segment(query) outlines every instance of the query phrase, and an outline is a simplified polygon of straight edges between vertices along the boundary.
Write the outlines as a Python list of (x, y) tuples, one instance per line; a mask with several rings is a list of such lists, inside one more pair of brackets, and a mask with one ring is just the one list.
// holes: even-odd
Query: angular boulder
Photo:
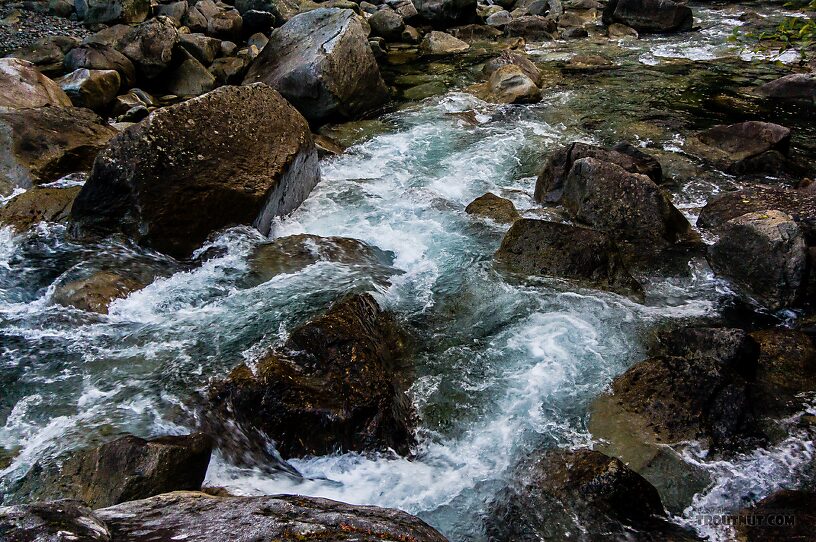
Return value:
[(558, 202), (563, 194), (564, 183), (575, 161), (584, 158), (593, 158), (618, 165), (630, 173), (636, 173), (646, 175), (653, 181), (659, 184), (662, 180), (662, 169), (660, 164), (656, 159), (625, 142), (618, 143), (614, 148), (610, 149), (580, 142), (575, 142), (559, 148), (549, 156), (541, 173), (538, 177), (535, 186), (534, 199), (540, 203), (551, 202)]
[(476, 0), (413, 0), (413, 3), (420, 17), (427, 21), (435, 27), (440, 28), (446, 28), (456, 24), (462, 24), (472, 22), (476, 17), (476, 10), (477, 4)]
[(97, 115), (85, 109), (69, 107), (41, 107), (43, 108), (0, 111), (0, 180), (6, 180), (13, 186), (25, 188), (57, 180), (66, 174), (89, 170), (97, 154), (117, 132), (104, 124)]
[(667, 194), (646, 175), (631, 173), (618, 165), (593, 158), (582, 158), (574, 163), (564, 183), (562, 203), (574, 219), (606, 233), (615, 239), (651, 252), (658, 252), (677, 242), (697, 239), (688, 221), (671, 202)]
[(267, 234), (273, 217), (291, 212), (306, 198), (319, 179), (318, 159), (306, 120), (274, 90), (262, 84), (240, 87), (222, 87), (205, 95), (155, 112), (145, 120), (119, 134), (99, 156), (85, 185), (74, 203), (72, 216), (79, 229), (102, 233), (120, 231), (142, 244), (178, 257), (187, 257), (214, 231), (231, 225), (250, 224)]
[(759, 346), (744, 330), (723, 328), (682, 328), (661, 334), (659, 346), (652, 353), (653, 357), (636, 364), (612, 382), (612, 393), (599, 396), (592, 404), (588, 428), (604, 453), (618, 457), (657, 488), (667, 508), (677, 515), (690, 505), (694, 495), (708, 487), (711, 481), (708, 474), (683, 460), (676, 449), (691, 441), (698, 441), (713, 453), (727, 454), (751, 445), (761, 436), (756, 433), (756, 410), (751, 393), (759, 355)]
[(716, 233), (728, 221), (743, 215), (770, 209), (780, 211), (792, 217), (802, 230), (809, 246), (816, 246), (816, 194), (801, 190), (794, 190), (777, 186), (753, 185), (748, 188), (721, 194), (710, 200), (702, 210), (697, 221), (698, 227), (710, 230)]
[(129, 88), (136, 82), (136, 72), (133, 63), (124, 55), (109, 45), (94, 43), (87, 43), (71, 49), (64, 57), (64, 66), (69, 72), (84, 68), (90, 70), (114, 70), (118, 72), (124, 85)]
[(614, 23), (619, 23), (630, 27), (641, 33), (664, 33), (691, 30), (693, 25), (693, 15), (691, 9), (686, 4), (670, 0), (610, 0), (603, 12), (603, 22), (607, 25)]
[(46, 75), (62, 73), (63, 59), (66, 53), (73, 47), (78, 46), (80, 39), (70, 36), (53, 35), (44, 37), (39, 39), (29, 46), (18, 49), (6, 56), (16, 58), (30, 62), (40, 71)]
[(770, 210), (746, 214), (728, 221), (719, 229), (719, 239), (708, 249), (708, 262), (716, 273), (727, 277), (772, 311), (800, 304), (807, 285), (808, 269), (808, 258), (805, 238), (799, 226), (789, 215), (776, 210)]
[(431, 31), (425, 35), (420, 45), (420, 50), (423, 54), (437, 56), (441, 56), (465, 52), (470, 48), (469, 44), (447, 33), (439, 31)]
[(32, 188), (21, 194), (17, 195), (0, 208), (0, 226), (7, 225), (19, 232), (24, 231), (40, 222), (66, 222), (69, 216), (72, 203), (81, 187), (71, 187), (69, 188)]
[(514, 474), (512, 485), (499, 493), (492, 504), (486, 527), (490, 540), (581, 540), (587, 532), (602, 533), (605, 539), (616, 540), (640, 539), (631, 537), (639, 531), (648, 533), (652, 540), (676, 541), (697, 539), (694, 535), (669, 522), (656, 489), (643, 478), (617, 459), (586, 448), (574, 450), (552, 450), (534, 454), (523, 461)]
[(771, 329), (752, 332), (751, 337), (759, 346), (759, 355), (755, 379), (752, 385), (752, 397), (758, 411), (765, 416), (788, 416), (802, 410), (803, 397), (816, 389), (816, 346), (812, 337), (801, 331), (781, 329)]
[(155, 78), (165, 70), (173, 59), (173, 51), (179, 41), (179, 34), (171, 20), (165, 17), (158, 17), (144, 22), (131, 28), (117, 43), (116, 48), (127, 57), (135, 66), (140, 76), (149, 79)]
[(499, 223), (509, 224), (512, 223), (521, 217), (512, 201), (498, 196), (489, 192), (477, 198), (464, 209), (466, 213), (491, 219)]
[(413, 441), (412, 428), (413, 408), (405, 392), (407, 381), (402, 361), (406, 338), (391, 314), (382, 310), (371, 296), (356, 294), (333, 304), (325, 314), (295, 329), (282, 347), (258, 361), (254, 372), (244, 364), (234, 369), (227, 379), (215, 385), (209, 394), (212, 411), (217, 419), (233, 420), (246, 430), (258, 431), (275, 442), (277, 450), (284, 458), (340, 452), (394, 449), (399, 454), (407, 454)]
[(704, 159), (727, 172), (735, 174), (781, 173), (785, 170), (786, 160), (789, 150), (791, 131), (787, 128), (776, 124), (757, 121), (749, 121), (730, 125), (719, 125), (699, 133), (687, 140), (685, 150)]
[(72, 104), (70, 99), (56, 83), (39, 72), (34, 65), (27, 61), (14, 58), (0, 58), (0, 111), (12, 109), (34, 108), (48, 106), (70, 107)]
[(95, 509), (178, 490), (199, 490), (206, 474), (212, 449), (212, 440), (201, 433), (183, 436), (168, 436), (147, 440), (130, 435), (124, 436), (96, 448), (81, 450), (72, 454), (55, 473), (49, 469), (40, 470), (36, 467), (27, 475), (26, 486), (34, 488), (30, 496), (39, 499), (54, 499), (67, 498), (80, 500)]
[(312, 124), (321, 124), (333, 119), (349, 119), (366, 114), (382, 106), (388, 100), (388, 93), (368, 42), (366, 33), (354, 12), (346, 9), (320, 8), (294, 17), (281, 27), (272, 32), (269, 43), (251, 65), (243, 84), (263, 82), (276, 89), (302, 113)]
[(114, 70), (92, 70), (80, 68), (60, 78), (56, 81), (71, 100), (76, 107), (83, 107), (99, 112), (104, 111), (117, 95), (121, 84), (120, 74)]
[(405, 29), (405, 23), (402, 17), (398, 13), (391, 9), (381, 9), (372, 15), (368, 20), (373, 36), (378, 36), (387, 40), (396, 41), (400, 40), (402, 33)]
[(740, 521), (736, 525), (737, 541), (742, 542), (775, 542), (783, 540), (792, 541), (803, 540), (811, 540), (816, 530), (816, 494), (811, 491), (801, 490), (781, 489), (764, 498), (753, 506), (739, 511)]
[(72, 500), (49, 501), (16, 506), (0, 507), (0, 534), (6, 542), (52, 542), (72, 541), (93, 542), (111, 542), (111, 534), (105, 523), (91, 509), (81, 502)]
[(151, 5), (149, 0), (75, 0), (75, 8), (78, 18), (88, 24), (108, 24), (117, 23), (130, 24), (143, 22), (150, 13)]
[(495, 260), (502, 266), (515, 273), (555, 277), (574, 281), (592, 288), (598, 288), (623, 294), (642, 300), (644, 290), (631, 275), (624, 264), (617, 246), (606, 234), (592, 229), (533, 219), (520, 219), (514, 222), (495, 255)]
[(341, 542), (386, 542), (395, 541), (428, 542), (447, 542), (444, 537), (421, 520), (402, 511), (371, 506), (357, 506), (324, 499), (290, 495), (281, 495), (250, 497), (219, 497), (193, 492), (177, 492), (122, 504), (97, 511), (97, 515), (107, 524), (115, 539), (136, 542), (145, 542), (157, 540), (195, 540), (201, 542), (215, 542), (228, 540), (257, 541), (272, 541), (321, 540)]

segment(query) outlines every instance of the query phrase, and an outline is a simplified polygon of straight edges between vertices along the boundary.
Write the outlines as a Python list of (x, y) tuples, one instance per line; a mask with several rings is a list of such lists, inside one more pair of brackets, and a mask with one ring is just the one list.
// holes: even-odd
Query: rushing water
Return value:
[[(553, 72), (578, 49), (609, 55), (618, 64), (614, 70), (567, 74), (547, 89), (540, 105), (501, 106), (484, 103), (458, 89), (388, 114), (379, 132), (322, 164), (323, 180), (299, 210), (274, 224), (272, 236), (302, 233), (355, 237), (394, 254), (392, 268), (372, 270), (370, 266), (321, 262), (257, 285), (248, 280), (248, 253), (263, 240), (258, 233), (241, 227), (223, 233), (212, 243), (225, 251), (194, 269), (114, 240), (90, 247), (71, 240), (62, 226), (42, 226), (21, 237), (0, 229), (0, 464), (0, 493), (12, 499), (14, 482), (34, 464), (124, 431), (144, 436), (190, 432), (190, 397), (243, 360), (252, 360), (286, 336), (287, 331), (350, 290), (370, 291), (419, 338), (415, 382), (410, 392), (419, 413), (418, 444), (411, 459), (347, 454), (290, 461), (303, 478), (232, 465), (216, 453), (205, 482), (241, 494), (293, 492), (400, 508), (419, 515), (456, 541), (484, 539), (480, 519), (489, 500), (501, 488), (518, 458), (536, 447), (592, 445), (586, 426), (588, 405), (612, 379), (643, 356), (643, 336), (653, 325), (672, 320), (717, 316), (731, 294), (700, 260), (675, 275), (645, 277), (648, 299), (643, 306), (613, 294), (570, 288), (556, 281), (517, 282), (500, 275), (490, 263), (505, 228), (464, 214), (465, 205), (488, 190), (509, 198), (529, 216), (540, 216), (531, 196), (536, 171), (547, 152), (574, 139), (608, 144), (624, 137), (648, 147), (663, 161), (677, 205), (692, 218), (710, 195), (735, 183), (728, 176), (707, 170), (679, 152), (689, 131), (741, 114), (709, 107), (712, 91), (738, 97), (737, 89), (783, 72), (726, 40), (739, 23), (736, 12), (698, 8), (702, 32), (610, 44), (593, 41), (529, 44), (529, 52)], [(784, 483), (792, 483), (813, 455), (812, 441), (804, 434), (730, 462), (715, 462), (689, 451), (689, 458), (713, 473), (717, 481), (678, 521), (690, 521), (698, 509), (732, 510)], [(162, 278), (112, 305), (108, 316), (94, 315), (49, 303), (55, 286), (94, 269), (152, 265)], [(793, 152), (812, 157), (812, 128), (792, 110), (773, 112), (796, 130)]]

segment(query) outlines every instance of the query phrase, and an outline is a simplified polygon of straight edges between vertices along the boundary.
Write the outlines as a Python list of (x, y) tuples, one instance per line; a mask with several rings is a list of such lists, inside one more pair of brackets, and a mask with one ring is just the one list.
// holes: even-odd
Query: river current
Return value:
[[(411, 458), (346, 454), (289, 461), (302, 477), (232, 464), (216, 453), (204, 485), (221, 486), (236, 494), (296, 493), (398, 508), (420, 516), (456, 542), (485, 540), (480, 518), (520, 457), (536, 448), (592, 446), (587, 426), (588, 405), (618, 375), (644, 357), (645, 337), (656, 324), (717, 316), (732, 306), (733, 295), (700, 258), (679, 272), (645, 277), (646, 303), (641, 305), (614, 294), (582, 289), (551, 280), (521, 282), (500, 274), (491, 262), (506, 228), (465, 214), (465, 205), (488, 190), (512, 200), (527, 217), (543, 216), (531, 197), (537, 171), (549, 151), (574, 140), (605, 144), (628, 138), (662, 160), (676, 204), (692, 221), (708, 197), (736, 182), (682, 154), (683, 139), (692, 131), (728, 119), (762, 118), (710, 105), (717, 93), (739, 102), (739, 88), (785, 73), (774, 63), (797, 60), (795, 53), (757, 52), (729, 39), (745, 8), (694, 7), (701, 31), (618, 43), (578, 42), (528, 43), (533, 59), (557, 69), (576, 52), (605, 54), (617, 64), (609, 70), (563, 75), (536, 105), (510, 106), (484, 103), (458, 87), (385, 115), (342, 155), (322, 161), (322, 181), (299, 210), (273, 224), (272, 237), (303, 233), (357, 238), (390, 253), (391, 265), (317, 263), (259, 284), (249, 280), (248, 254), (265, 239), (252, 229), (235, 227), (213, 240), (218, 256), (195, 268), (183, 268), (168, 258), (112, 240), (91, 247), (72, 240), (63, 226), (43, 224), (27, 235), (0, 229), (0, 494), (12, 500), (14, 483), (34, 464), (125, 431), (146, 437), (192, 430), (191, 396), (244, 360), (252, 362), (299, 324), (348, 291), (370, 291), (418, 338), (412, 399), (419, 413), (418, 444)], [(813, 456), (813, 441), (796, 433), (779, 445), (728, 461), (709, 461), (690, 450), (687, 458), (713, 473), (715, 481), (677, 520), (717, 539), (728, 539), (728, 531), (694, 523), (701, 510), (732, 511), (786, 483), (794, 484)], [(91, 314), (50, 303), (55, 286), (94, 269), (136, 264), (154, 266), (163, 276), (147, 287), (113, 303), (108, 315)], [(813, 154), (813, 127), (795, 111), (783, 110), (773, 119), (794, 129), (793, 154)]]

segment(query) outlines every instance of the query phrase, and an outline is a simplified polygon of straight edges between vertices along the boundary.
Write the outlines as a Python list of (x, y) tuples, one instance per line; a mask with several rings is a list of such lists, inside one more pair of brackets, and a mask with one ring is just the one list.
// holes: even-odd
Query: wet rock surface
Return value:
[(146, 286), (145, 282), (136, 277), (123, 275), (112, 271), (98, 271), (87, 278), (71, 281), (57, 287), (52, 296), (52, 301), (57, 304), (68, 307), (73, 307), (84, 311), (107, 314), (110, 303)]
[(732, 125), (719, 125), (700, 133), (689, 139), (686, 148), (692, 153), (700, 156), (726, 171), (735, 174), (770, 173), (781, 173), (785, 170), (791, 134), (789, 129), (776, 124), (756, 121), (750, 121)]
[(586, 532), (603, 532), (605, 537), (617, 539), (683, 541), (697, 540), (696, 536), (667, 521), (658, 492), (643, 478), (617, 459), (586, 448), (580, 448), (574, 451), (554, 450), (535, 454), (523, 461), (514, 474), (514, 483), (493, 502), (487, 529), (492, 540), (568, 539)]
[(402, 361), (407, 339), (392, 315), (382, 310), (369, 294), (351, 296), (335, 303), (325, 314), (295, 329), (282, 347), (259, 360), (254, 371), (245, 365), (239, 365), (228, 378), (212, 387), (209, 398), (215, 417), (233, 419), (248, 430), (260, 431), (274, 441), (277, 449), (284, 458), (344, 451), (358, 451), (391, 449), (406, 455), (412, 442), (413, 407), (405, 394), (409, 371)]
[(472, 202), (465, 208), (465, 212), (469, 214), (491, 219), (499, 223), (507, 224), (512, 223), (521, 217), (512, 201), (498, 196), (489, 191)]
[(5, 507), (0, 507), (0, 535), (11, 542), (34, 542), (70, 540), (79, 540), (91, 542), (111, 542), (111, 534), (106, 524), (89, 508), (79, 501), (62, 500)]
[[(96, 161), (88, 181), (74, 203), (72, 217), (81, 230), (97, 232), (121, 231), (141, 243), (179, 257), (189, 256), (214, 230), (231, 225), (251, 224), (268, 233), (272, 217), (292, 211), (305, 198), (319, 179), (316, 151), (306, 122), (277, 92), (262, 84), (240, 87), (224, 87), (202, 97), (162, 110), (116, 137)], [(255, 138), (257, 132), (271, 134), (264, 138)], [(267, 161), (254, 160), (259, 155), (268, 156)]]
[(104, 124), (100, 117), (86, 109), (69, 107), (45, 107), (43, 108), (0, 111), (0, 180), (6, 180), (13, 186), (25, 188), (54, 181), (67, 174), (89, 170), (96, 156), (117, 132)]
[(180, 492), (172, 493), (103, 509), (96, 513), (109, 527), (114, 538), (136, 542), (154, 541), (158, 537), (212, 541), (228, 539), (238, 541), (269, 541), (278, 540), (288, 542), (313, 539), (370, 542), (409, 540), (420, 542), (445, 542), (445, 538), (435, 530), (417, 518), (401, 511), (369, 506), (353, 506), (329, 500), (287, 495), (256, 497), (215, 497), (201, 493)]
[(20, 232), (24, 231), (41, 222), (63, 223), (68, 221), (72, 204), (81, 187), (72, 187), (70, 188), (33, 188), (13, 198), (0, 209), (0, 225), (8, 225)]
[(518, 219), (505, 236), (495, 258), (498, 263), (516, 273), (554, 277), (568, 279), (590, 287), (605, 289), (642, 299), (643, 290), (624, 265), (620, 252), (614, 242), (604, 233), (591, 229), (532, 219)]

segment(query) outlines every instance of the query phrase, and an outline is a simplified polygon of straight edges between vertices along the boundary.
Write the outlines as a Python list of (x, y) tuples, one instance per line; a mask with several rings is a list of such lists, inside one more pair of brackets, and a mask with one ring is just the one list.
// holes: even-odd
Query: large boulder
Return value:
[(756, 89), (756, 93), (763, 97), (774, 100), (782, 100), (799, 101), (812, 104), (816, 101), (816, 76), (812, 73), (798, 73), (788, 75), (764, 84)]
[(746, 214), (728, 221), (719, 229), (719, 238), (708, 250), (708, 261), (716, 273), (727, 277), (771, 310), (797, 306), (801, 301), (807, 285), (808, 269), (808, 257), (805, 239), (800, 227), (789, 215), (777, 210), (769, 210)]
[(115, 45), (118, 50), (131, 60), (140, 76), (149, 79), (155, 78), (165, 70), (173, 59), (173, 51), (179, 41), (179, 34), (172, 21), (165, 17), (158, 17), (146, 21), (129, 29)]
[(739, 516), (740, 521), (736, 522), (736, 533), (738, 542), (775, 542), (783, 540), (794, 541), (812, 540), (816, 531), (816, 493), (809, 491), (801, 490), (781, 489), (759, 501), (754, 505), (740, 511)]
[(615, 244), (606, 234), (592, 229), (533, 219), (519, 219), (513, 223), (495, 256), (497, 262), (513, 272), (531, 275), (549, 276), (571, 280), (592, 287), (620, 293), (642, 299), (644, 291), (627, 269)]
[(81, 187), (71, 187), (69, 188), (32, 188), (13, 198), (0, 208), (0, 226), (10, 226), (19, 232), (26, 230), (40, 222), (66, 222), (69, 216), (72, 203)]
[(55, 82), (40, 73), (33, 64), (27, 61), (14, 58), (0, 58), (0, 110), (10, 109), (36, 108), (50, 105), (68, 107), (72, 105), (71, 100)]
[(131, 542), (145, 542), (163, 540), (193, 540), (201, 542), (216, 542), (231, 540), (238, 542), (263, 541), (277, 541), (288, 542), (314, 540), (323, 540), (337, 542), (384, 542), (395, 541), (428, 542), (447, 542), (444, 537), (421, 520), (402, 511), (371, 506), (355, 506), (325, 499), (288, 495), (249, 497), (216, 497), (201, 493), (178, 492), (122, 504), (97, 511), (98, 516), (107, 524), (115, 540), (125, 540)]
[(124, 55), (109, 45), (97, 43), (87, 43), (71, 49), (64, 57), (64, 66), (69, 72), (83, 68), (91, 70), (114, 70), (118, 72), (124, 85), (129, 88), (136, 82), (136, 72), (133, 63)]
[(696, 238), (689, 222), (671, 202), (668, 195), (646, 175), (631, 173), (616, 164), (591, 158), (582, 158), (574, 163), (564, 183), (562, 203), (575, 220), (605, 232), (618, 241), (624, 242), (650, 253), (657, 252), (677, 242), (691, 240)]
[(320, 124), (332, 119), (348, 119), (369, 113), (383, 105), (389, 96), (368, 42), (366, 33), (354, 12), (348, 9), (320, 8), (294, 17), (271, 34), (269, 42), (250, 68), (243, 83), (263, 82), (275, 88), (288, 100), (312, 123)]
[(106, 525), (94, 512), (83, 503), (73, 500), (49, 501), (16, 506), (0, 507), (0, 534), (6, 542), (57, 542), (70, 541), (93, 542), (111, 542), (111, 534)]
[(235, 420), (246, 431), (258, 431), (275, 442), (276, 448), (284, 458), (308, 455), (322, 455), (340, 451), (364, 451), (392, 449), (401, 454), (407, 454), (413, 441), (412, 426), (413, 408), (405, 393), (407, 376), (401, 364), (406, 338), (391, 314), (382, 310), (371, 296), (358, 294), (345, 298), (331, 306), (325, 314), (293, 330), (284, 345), (258, 361), (254, 371), (244, 364), (234, 369), (227, 379), (215, 385), (209, 395), (215, 419)]
[[(604, 539), (617, 540), (658, 540), (669, 541), (696, 540), (695, 536), (668, 522), (658, 491), (642, 477), (619, 460), (590, 449), (581, 448), (576, 450), (553, 450), (528, 456), (516, 470), (511, 486), (500, 492), (492, 503), (486, 526), (490, 540), (583, 540), (585, 533), (603, 533)], [(641, 530), (646, 535), (641, 539), (637, 535)]]
[(610, 0), (603, 12), (603, 22), (608, 25), (615, 23), (623, 24), (643, 33), (660, 33), (691, 30), (693, 25), (693, 17), (691, 9), (686, 4), (669, 0)]
[(319, 180), (317, 155), (306, 120), (274, 90), (262, 84), (240, 87), (222, 87), (203, 96), (157, 111), (140, 123), (125, 130), (98, 157), (88, 180), (74, 203), (72, 215), (80, 229), (102, 232), (121, 231), (140, 243), (179, 257), (189, 256), (212, 232), (231, 225), (252, 224), (267, 234), (273, 217), (290, 212), (300, 204)]
[(129, 434), (98, 447), (75, 452), (57, 468), (42, 468), (37, 464), (23, 481), (23, 489), (32, 488), (27, 496), (39, 499), (55, 499), (67, 498), (81, 500), (92, 508), (100, 508), (176, 490), (199, 490), (206, 474), (212, 449), (212, 440), (201, 433), (183, 436), (168, 436), (147, 440)]
[(476, 0), (413, 0), (413, 3), (420, 17), (430, 23), (435, 27), (444, 28), (457, 24), (472, 22), (476, 17), (476, 10), (477, 4)]
[(668, 509), (678, 514), (690, 504), (693, 496), (709, 485), (710, 481), (706, 473), (685, 462), (674, 449), (694, 440), (714, 453), (726, 453), (748, 447), (758, 439), (756, 428), (756, 410), (751, 394), (759, 356), (759, 346), (744, 330), (721, 328), (682, 328), (661, 334), (659, 343), (651, 357), (635, 365), (613, 381), (610, 395), (600, 395), (591, 406), (589, 430), (600, 443), (599, 449), (622, 460), (656, 487)]
[(788, 128), (776, 124), (757, 121), (748, 121), (730, 125), (720, 125), (696, 134), (688, 139), (684, 147), (686, 151), (705, 159), (724, 171), (735, 174), (769, 173), (774, 174), (783, 172), (786, 165), (791, 133)]
[(538, 177), (535, 186), (534, 199), (540, 203), (551, 202), (558, 202), (563, 194), (564, 183), (575, 161), (584, 158), (593, 158), (618, 165), (630, 173), (637, 173), (646, 175), (653, 181), (659, 184), (662, 180), (662, 169), (659, 162), (651, 156), (625, 142), (618, 143), (615, 147), (609, 149), (580, 142), (574, 142), (557, 149), (549, 156), (541, 173)]
[(772, 209), (780, 211), (792, 217), (802, 230), (809, 246), (816, 246), (816, 194), (800, 190), (793, 190), (776, 186), (753, 185), (748, 188), (736, 191), (726, 192), (710, 200), (702, 210), (697, 222), (697, 226), (717, 233), (728, 221), (746, 214)]
[(92, 70), (80, 68), (60, 78), (56, 81), (70, 98), (74, 106), (87, 108), (99, 112), (104, 111), (117, 95), (121, 84), (121, 78), (118, 72), (114, 70)]
[(97, 115), (85, 109), (66, 107), (43, 107), (43, 108), (0, 111), (0, 181), (6, 180), (13, 186), (28, 188), (34, 185), (55, 181), (66, 174), (89, 170), (97, 154), (117, 132), (104, 124)]
[(150, 13), (151, 5), (150, 0), (75, 0), (74, 4), (78, 18), (88, 24), (104, 24), (121, 23), (128, 24), (139, 23), (145, 20)]
[(811, 336), (803, 332), (783, 329), (771, 329), (752, 332), (751, 337), (759, 346), (760, 352), (754, 381), (752, 385), (752, 397), (758, 411), (764, 416), (787, 416), (802, 410), (802, 397), (816, 389), (816, 346)]

